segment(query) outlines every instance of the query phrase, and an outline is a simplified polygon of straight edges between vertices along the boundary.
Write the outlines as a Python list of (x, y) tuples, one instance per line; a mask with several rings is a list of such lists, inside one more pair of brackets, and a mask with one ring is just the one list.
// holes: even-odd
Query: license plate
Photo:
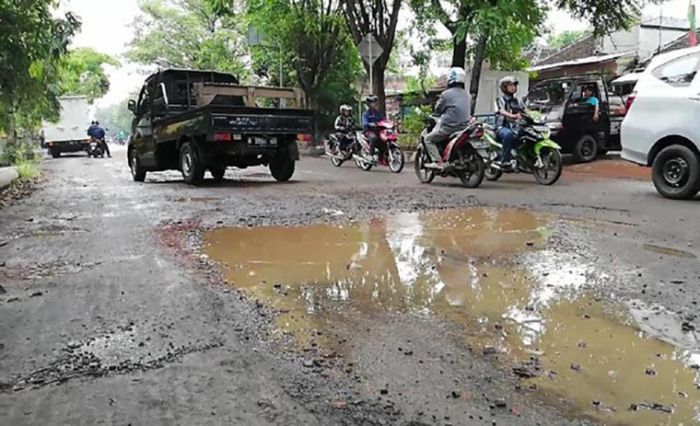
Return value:
[(277, 139), (273, 137), (274, 138), (256, 137), (250, 137), (248, 140), (248, 145), (256, 147), (277, 147)]

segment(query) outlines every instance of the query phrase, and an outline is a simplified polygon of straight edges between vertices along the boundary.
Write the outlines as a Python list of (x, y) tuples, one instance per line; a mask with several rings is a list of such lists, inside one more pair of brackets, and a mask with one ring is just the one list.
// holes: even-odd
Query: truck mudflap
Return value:
[(292, 141), (289, 145), (288, 151), (291, 159), (295, 161), (299, 161), (300, 160), (300, 156), (298, 144), (296, 141)]

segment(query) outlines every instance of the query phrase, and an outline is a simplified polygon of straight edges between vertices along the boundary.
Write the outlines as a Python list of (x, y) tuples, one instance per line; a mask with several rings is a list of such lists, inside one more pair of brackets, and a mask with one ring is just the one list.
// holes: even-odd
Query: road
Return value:
[[(696, 339), (700, 243), (698, 201), (675, 202), (659, 198), (648, 180), (623, 178), (627, 166), (615, 161), (569, 168), (555, 187), (539, 187), (530, 176), (514, 175), (469, 191), (450, 179), (421, 186), (408, 166), (400, 176), (379, 169), (365, 174), (350, 164), (334, 169), (327, 160), (303, 157), (292, 182), (277, 185), (262, 168), (229, 172), (224, 183), (190, 187), (174, 172), (150, 174), (144, 184), (131, 182), (123, 148), (114, 148), (114, 159), (90, 159), (80, 156), (44, 160), (45, 178), (33, 196), (0, 210), (0, 424), (307, 424), (430, 424), (501, 425), (617, 423), (643, 424), (683, 420), (690, 425), (700, 394), (691, 377), (700, 347)], [(463, 288), (468, 269), (480, 284), (482, 293)], [(590, 361), (608, 356), (617, 341), (627, 345), (604, 363)], [(663, 389), (668, 380), (676, 384), (671, 393), (655, 393), (649, 388)], [(605, 393), (605, 386), (639, 389)], [(657, 358), (630, 359), (645, 350)], [(529, 367), (538, 377), (521, 378)], [(596, 166), (612, 172), (597, 177)], [(376, 287), (363, 288), (369, 276)], [(443, 222), (459, 225), (445, 231)], [(317, 258), (329, 258), (316, 268)], [(354, 281), (355, 270), (365, 278)]]

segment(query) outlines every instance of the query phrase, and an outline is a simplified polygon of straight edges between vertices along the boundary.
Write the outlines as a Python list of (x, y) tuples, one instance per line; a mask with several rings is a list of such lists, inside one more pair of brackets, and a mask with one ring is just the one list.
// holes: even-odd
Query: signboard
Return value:
[(358, 46), (358, 49), (360, 53), (362, 58), (370, 65), (377, 61), (384, 51), (382, 47), (378, 43), (376, 39), (373, 34), (369, 33), (362, 39)]

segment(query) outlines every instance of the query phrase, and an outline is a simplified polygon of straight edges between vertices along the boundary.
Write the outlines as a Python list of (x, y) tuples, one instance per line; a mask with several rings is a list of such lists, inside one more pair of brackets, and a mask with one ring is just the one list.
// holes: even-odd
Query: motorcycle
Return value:
[(358, 167), (365, 171), (369, 171), (377, 164), (390, 167), (389, 168), (392, 173), (400, 173), (403, 169), (405, 161), (403, 153), (399, 145), (394, 123), (386, 120), (377, 123), (375, 130), (378, 132), (379, 141), (376, 148), (377, 153), (372, 152), (368, 137), (362, 132), (357, 132), (357, 141), (359, 144), (359, 153), (353, 153), (352, 157)]
[(86, 150), (88, 158), (92, 156), (92, 157), (96, 158), (98, 157), (103, 158), (105, 153), (103, 148), (101, 142), (93, 138), (92, 137)]
[(563, 163), (560, 146), (550, 139), (551, 130), (543, 123), (539, 122), (535, 114), (526, 111), (522, 116), (518, 138), (518, 146), (512, 151), (515, 164), (511, 169), (504, 169), (495, 164), (495, 160), (502, 154), (502, 146), (497, 140), (495, 130), (492, 126), (485, 125), (484, 139), (487, 143), (487, 147), (478, 151), (487, 162), (486, 179), (490, 181), (496, 181), (501, 178), (504, 173), (526, 173), (533, 174), (538, 183), (544, 185), (552, 185), (558, 181), (563, 171)]
[(421, 183), (431, 183), (436, 176), (445, 177), (458, 177), (463, 185), (470, 188), (476, 188), (483, 182), (486, 167), (482, 158), (476, 150), (482, 149), (486, 146), (483, 140), (483, 125), (479, 123), (471, 124), (466, 128), (451, 135), (442, 143), (438, 144), (443, 160), (447, 165), (442, 169), (432, 168), (427, 165), (433, 162), (428, 153), (426, 147), (425, 139), (429, 132), (438, 124), (435, 117), (429, 116), (426, 120), (426, 126), (421, 135), (420, 144), (415, 155), (415, 172)]
[(345, 136), (350, 140), (345, 149), (340, 150), (340, 141), (337, 135), (333, 134), (330, 135), (325, 144), (325, 153), (330, 159), (333, 166), (340, 167), (345, 162), (353, 158), (353, 154), (358, 152), (357, 138), (355, 132), (350, 132)]

